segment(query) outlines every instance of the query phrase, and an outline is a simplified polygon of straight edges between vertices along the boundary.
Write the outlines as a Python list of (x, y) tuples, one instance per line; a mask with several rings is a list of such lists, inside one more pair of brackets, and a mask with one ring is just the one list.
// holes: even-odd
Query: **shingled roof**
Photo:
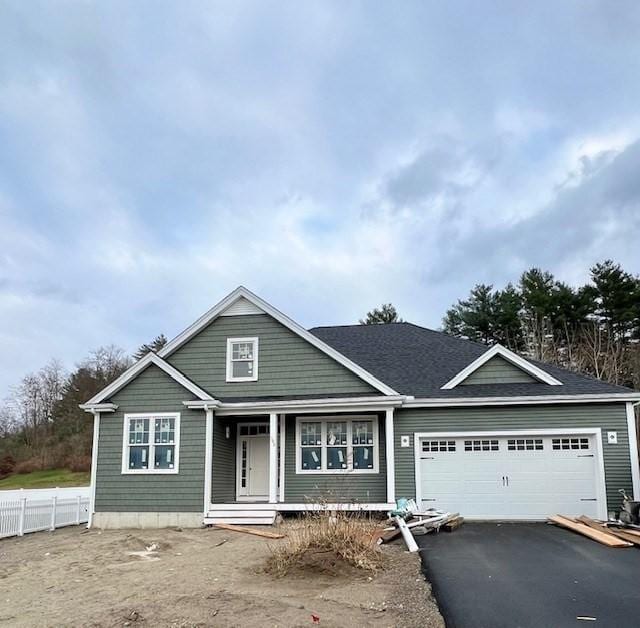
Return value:
[(423, 398), (441, 398), (574, 395), (587, 394), (622, 394), (632, 392), (628, 388), (609, 384), (596, 379), (533, 360), (528, 360), (562, 382), (563, 386), (552, 386), (539, 382), (525, 383), (479, 384), (467, 386), (458, 386), (449, 390), (441, 390), (442, 386), (473, 361), (487, 351), (487, 346), (475, 342), (454, 337), (409, 323), (317, 327), (308, 331), (365, 369), (375, 377), (402, 394)]

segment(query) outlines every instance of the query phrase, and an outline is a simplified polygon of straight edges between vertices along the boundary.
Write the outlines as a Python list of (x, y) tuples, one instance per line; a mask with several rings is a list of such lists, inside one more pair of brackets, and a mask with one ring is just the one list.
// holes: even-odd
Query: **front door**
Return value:
[(269, 492), (269, 444), (268, 425), (258, 424), (240, 424), (238, 429), (237, 470), (237, 499), (248, 501), (267, 501)]

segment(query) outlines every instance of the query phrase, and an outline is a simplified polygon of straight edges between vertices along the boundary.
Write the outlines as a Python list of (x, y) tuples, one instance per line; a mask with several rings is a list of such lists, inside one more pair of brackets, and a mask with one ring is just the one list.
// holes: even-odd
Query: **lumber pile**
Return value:
[(626, 530), (618, 530), (608, 527), (603, 523), (590, 518), (584, 515), (578, 518), (573, 518), (561, 515), (555, 515), (548, 518), (550, 522), (592, 539), (606, 546), (616, 548), (636, 546), (640, 546), (640, 535), (634, 534)]
[(451, 513), (435, 510), (409, 514), (404, 517), (400, 515), (395, 515), (390, 518), (393, 525), (385, 529), (378, 539), (378, 543), (389, 543), (402, 535), (409, 552), (414, 552), (418, 551), (418, 547), (414, 539), (415, 536), (445, 529), (448, 531), (452, 531), (458, 528), (464, 520), (458, 513)]

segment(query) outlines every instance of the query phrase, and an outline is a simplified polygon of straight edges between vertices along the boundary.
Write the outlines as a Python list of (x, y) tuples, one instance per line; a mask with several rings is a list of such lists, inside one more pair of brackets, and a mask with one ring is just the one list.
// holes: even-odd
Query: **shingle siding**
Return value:
[[(194, 382), (218, 398), (314, 395), (363, 393), (368, 395), (380, 393), (352, 372), (284, 326), (270, 316), (263, 314), (258, 315), (229, 316), (219, 317), (166, 359)], [(259, 351), (258, 382), (226, 382), (227, 337), (259, 337)]]
[[(526, 406), (470, 408), (412, 409), (399, 409), (395, 414), (396, 497), (415, 497), (415, 491), (413, 433), (418, 432), (445, 431), (481, 431), (553, 428), (565, 429), (594, 427), (603, 429), (603, 448), (608, 506), (609, 510), (620, 508), (620, 487), (631, 493), (632, 485), (629, 445), (625, 404), (572, 404), (544, 406)], [(618, 445), (608, 445), (606, 435), (607, 430), (617, 431)], [(411, 438), (411, 446), (407, 448), (400, 447), (400, 437), (408, 434)]]
[(535, 383), (538, 381), (528, 373), (499, 356), (494, 356), (460, 383), (460, 385), (495, 384), (530, 383)]
[[(100, 418), (96, 492), (96, 512), (202, 512), (204, 496), (204, 466), (205, 412), (186, 409), (182, 402), (194, 397), (156, 366), (150, 366), (129, 384), (113, 396), (111, 401), (119, 406), (115, 413), (103, 413)], [(130, 475), (121, 473), (122, 466), (124, 414), (142, 412), (180, 412), (180, 437), (179, 474), (148, 474)]]
[(285, 470), (285, 501), (295, 503), (307, 503), (314, 500), (346, 502), (386, 502), (386, 467), (384, 425), (384, 417), (378, 417), (379, 435), (379, 450), (380, 454), (379, 473), (375, 474), (296, 474), (296, 445), (295, 430), (296, 418), (288, 415), (286, 421)]

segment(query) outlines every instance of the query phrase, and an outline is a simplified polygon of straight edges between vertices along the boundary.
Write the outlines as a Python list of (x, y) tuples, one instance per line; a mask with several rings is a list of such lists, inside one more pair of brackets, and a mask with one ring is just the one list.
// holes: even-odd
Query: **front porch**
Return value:
[(246, 413), (246, 409), (238, 412), (207, 410), (207, 459), (205, 463), (205, 496), (204, 523), (273, 523), (278, 512), (297, 512), (316, 509), (386, 511), (395, 504), (395, 475), (393, 465), (393, 407), (365, 407), (352, 412), (342, 408), (321, 412), (312, 407), (301, 406), (292, 412)]

